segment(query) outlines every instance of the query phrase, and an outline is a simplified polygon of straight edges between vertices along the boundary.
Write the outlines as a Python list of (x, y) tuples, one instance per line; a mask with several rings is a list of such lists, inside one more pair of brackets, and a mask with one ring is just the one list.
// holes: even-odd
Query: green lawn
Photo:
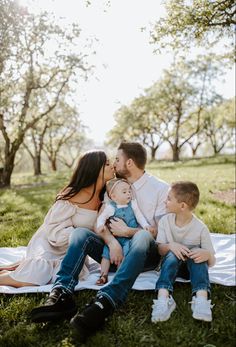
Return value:
[[(212, 300), (215, 305), (213, 311), (213, 322), (209, 324), (192, 320), (189, 302), (191, 298), (191, 292), (189, 284), (176, 283), (174, 296), (177, 303), (177, 308), (169, 321), (155, 325), (150, 323), (150, 316), (152, 300), (155, 296), (154, 291), (131, 291), (126, 304), (118, 310), (109, 320), (104, 330), (98, 333), (87, 341), (86, 346), (116, 347), (131, 346), (190, 347), (202, 346), (209, 347), (233, 347), (235, 343), (235, 288), (212, 285)], [(196, 213), (209, 227), (212, 232), (225, 233), (229, 234), (235, 232), (235, 210), (232, 205), (218, 201), (214, 198), (214, 192), (234, 189), (234, 158), (229, 156), (223, 156), (209, 159), (191, 160), (175, 164), (171, 162), (156, 162), (149, 165), (147, 171), (169, 182), (188, 179), (197, 183), (201, 192), (201, 200), (197, 209)], [(0, 222), (1, 247), (10, 246), (26, 245), (33, 233), (42, 222), (44, 215), (54, 200), (56, 192), (67, 182), (68, 173), (50, 175), (44, 175), (38, 179), (29, 176), (14, 175), (13, 180), (13, 188), (0, 191)], [(26, 347), (30, 346), (65, 347), (70, 347), (79, 345), (73, 339), (68, 322), (62, 322), (55, 324), (32, 324), (29, 319), (29, 313), (32, 308), (43, 302), (45, 298), (44, 294), (0, 295), (1, 306), (0, 319), (0, 347)], [(77, 291), (75, 295), (79, 310), (94, 296), (95, 291)]]

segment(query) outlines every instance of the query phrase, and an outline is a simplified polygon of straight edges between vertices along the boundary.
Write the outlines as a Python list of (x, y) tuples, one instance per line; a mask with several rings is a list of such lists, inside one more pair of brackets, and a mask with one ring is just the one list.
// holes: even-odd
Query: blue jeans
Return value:
[[(140, 230), (134, 235), (130, 241), (130, 248), (128, 253), (119, 267), (112, 281), (105, 287), (100, 290), (98, 295), (103, 295), (107, 297), (115, 308), (124, 302), (138, 275), (143, 271), (147, 271), (155, 268), (158, 264), (160, 259), (154, 239), (148, 231), (144, 230)], [(101, 261), (104, 244), (103, 240), (95, 233), (88, 229), (84, 228), (77, 228), (72, 232), (68, 249), (66, 254), (63, 260), (54, 285), (53, 288), (62, 287), (69, 293), (73, 293), (75, 287), (78, 282), (78, 276), (83, 266), (86, 255), (88, 255), (98, 262)]]
[[(156, 290), (163, 288), (167, 289), (168, 291), (173, 292), (173, 285), (175, 281), (179, 268), (183, 261), (178, 259), (170, 250), (164, 258), (162, 263), (160, 276), (156, 284)], [(190, 279), (192, 287), (192, 295), (196, 293), (199, 290), (205, 290), (210, 294), (210, 284), (208, 270), (208, 266), (207, 262), (196, 263), (191, 259), (187, 259), (186, 262), (190, 275)]]
[[(126, 256), (129, 251), (130, 245), (130, 238), (120, 237), (116, 237), (116, 239), (120, 244), (122, 246), (123, 256)], [(110, 260), (110, 254), (109, 247), (106, 245), (105, 244), (103, 251), (102, 257), (106, 259)]]

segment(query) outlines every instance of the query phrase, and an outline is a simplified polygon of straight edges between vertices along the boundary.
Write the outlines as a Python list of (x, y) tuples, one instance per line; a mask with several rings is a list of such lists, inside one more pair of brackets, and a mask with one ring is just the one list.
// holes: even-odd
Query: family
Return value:
[[(175, 182), (170, 185), (145, 172), (147, 157), (146, 149), (138, 142), (122, 142), (119, 147), (113, 164), (104, 152), (99, 150), (87, 151), (80, 159), (77, 167), (68, 185), (59, 192), (42, 225), (33, 236), (28, 245), (25, 260), (0, 269), (0, 285), (19, 287), (53, 283), (53, 287), (44, 305), (34, 308), (31, 313), (31, 320), (36, 323), (71, 318), (70, 324), (77, 331), (94, 332), (104, 325), (105, 321), (125, 300), (136, 279), (141, 272), (156, 269), (161, 260), (161, 272), (156, 285), (157, 299), (153, 300), (151, 321), (155, 323), (168, 320), (176, 305), (173, 296), (173, 286), (176, 278), (184, 269), (188, 271), (192, 288), (192, 299), (191, 306), (193, 319), (208, 321), (212, 320), (208, 267), (215, 264), (214, 252), (208, 228), (192, 213), (199, 201), (199, 189), (195, 183), (186, 181)], [(79, 313), (73, 298), (74, 289), (78, 281), (88, 276), (88, 255), (101, 264), (101, 273), (96, 283), (101, 287), (93, 301)], [(108, 282), (108, 270), (116, 271), (112, 281)]]

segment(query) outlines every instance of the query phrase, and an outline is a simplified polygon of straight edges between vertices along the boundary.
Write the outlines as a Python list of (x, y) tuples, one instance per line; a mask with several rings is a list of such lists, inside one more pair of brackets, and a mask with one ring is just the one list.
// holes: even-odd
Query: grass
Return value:
[[(177, 309), (172, 315), (170, 320), (161, 324), (153, 325), (150, 321), (151, 304), (156, 294), (152, 291), (131, 291), (126, 304), (116, 311), (107, 323), (105, 329), (88, 340), (85, 346), (118, 347), (154, 346), (165, 347), (175, 346), (186, 347), (233, 347), (235, 343), (235, 292), (233, 287), (226, 287), (218, 285), (212, 285), (212, 298), (215, 305), (213, 312), (214, 319), (212, 323), (198, 322), (192, 319), (189, 302), (191, 297), (191, 290), (189, 284), (176, 283), (174, 296), (177, 303)], [(53, 203), (56, 193), (68, 180), (68, 173), (44, 175), (38, 179), (29, 176), (14, 175), (13, 180), (13, 188), (0, 191), (0, 225), (1, 247), (11, 246), (26, 245), (32, 235), (42, 222), (43, 218), (49, 207)], [(229, 234), (234, 232), (235, 211), (234, 206), (218, 201), (214, 198), (213, 193), (220, 190), (226, 190), (234, 188), (234, 158), (229, 156), (195, 160), (190, 160), (179, 163), (163, 162), (155, 162), (149, 165), (147, 171), (169, 182), (185, 179), (195, 181), (199, 186), (201, 193), (201, 200), (197, 209), (196, 213), (209, 227), (212, 232)], [(79, 345), (73, 338), (67, 321), (54, 324), (34, 324), (30, 322), (29, 313), (33, 307), (45, 301), (45, 294), (22, 294), (20, 295), (0, 295), (1, 306), (0, 317), (0, 346), (9, 347), (44, 347), (72, 347)], [(75, 297), (80, 310), (94, 296), (95, 292), (90, 290), (76, 292)]]

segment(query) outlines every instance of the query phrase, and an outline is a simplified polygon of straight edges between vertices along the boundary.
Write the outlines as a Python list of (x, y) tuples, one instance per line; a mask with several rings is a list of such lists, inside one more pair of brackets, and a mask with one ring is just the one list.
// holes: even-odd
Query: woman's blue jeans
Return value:
[[(128, 253), (119, 267), (112, 281), (106, 286), (99, 291), (98, 295), (103, 295), (107, 297), (115, 308), (124, 302), (138, 275), (143, 271), (147, 271), (155, 268), (158, 264), (160, 259), (155, 242), (151, 234), (145, 230), (140, 230), (134, 235), (130, 241), (130, 248)], [(102, 239), (97, 234), (90, 230), (85, 228), (77, 228), (72, 232), (68, 249), (66, 254), (61, 264), (60, 270), (57, 274), (57, 278), (53, 288), (58, 287), (63, 287), (68, 293), (73, 293), (75, 287), (78, 282), (78, 276), (83, 266), (86, 255), (88, 255), (98, 262), (101, 262), (104, 243)]]
[[(175, 281), (178, 271), (183, 261), (178, 259), (170, 250), (163, 259), (160, 276), (156, 284), (156, 290), (163, 288), (167, 289), (168, 291), (173, 292), (173, 285)], [(207, 262), (195, 263), (192, 259), (186, 258), (186, 262), (190, 275), (190, 279), (192, 287), (192, 295), (194, 295), (197, 291), (201, 290), (205, 290), (210, 294), (210, 284), (208, 270), (208, 266)]]

